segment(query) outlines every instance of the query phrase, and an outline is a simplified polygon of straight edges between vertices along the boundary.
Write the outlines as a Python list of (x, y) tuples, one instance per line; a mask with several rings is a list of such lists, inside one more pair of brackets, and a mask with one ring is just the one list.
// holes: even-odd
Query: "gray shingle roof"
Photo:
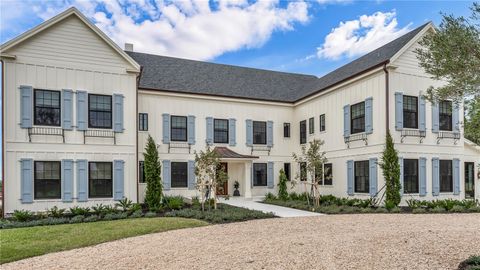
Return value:
[(177, 58), (134, 52), (126, 52), (143, 67), (139, 84), (139, 89), (145, 89), (174, 92), (232, 97), (283, 102), (293, 102), (322, 91), (349, 78), (365, 71), (383, 64), (391, 58), (424, 28), (428, 24), (424, 24), (408, 33), (365, 55), (335, 70), (320, 78), (312, 75), (306, 75), (273, 71), (211, 63)]

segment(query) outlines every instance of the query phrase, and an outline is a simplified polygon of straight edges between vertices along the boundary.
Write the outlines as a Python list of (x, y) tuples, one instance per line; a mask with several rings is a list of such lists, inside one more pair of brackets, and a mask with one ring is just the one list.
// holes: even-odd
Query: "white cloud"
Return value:
[(40, 18), (47, 19), (70, 6), (75, 6), (83, 12), (89, 18), (94, 20), (96, 25), (118, 44), (122, 47), (125, 42), (133, 43), (135, 51), (203, 60), (211, 59), (224, 53), (237, 50), (262, 46), (271, 36), (275, 31), (290, 31), (294, 29), (295, 24), (308, 22), (308, 4), (302, 1), (293, 2), (286, 4), (277, 0), (270, 0), (253, 2), (245, 0), (218, 0), (211, 2), (200, 0), (169, 1), (163, 0), (114, 0), (106, 1), (94, 0), (90, 1), (80, 0), (62, 0), (39, 3), (32, 0), (31, 7)]
[(342, 22), (327, 35), (324, 43), (321, 47), (317, 48), (317, 56), (320, 58), (333, 59), (337, 59), (345, 56), (352, 57), (366, 53), (379, 47), (408, 32), (409, 30), (409, 25), (403, 28), (397, 28), (398, 24), (395, 11), (389, 12), (377, 12), (371, 15), (362, 15), (359, 19), (350, 21)]

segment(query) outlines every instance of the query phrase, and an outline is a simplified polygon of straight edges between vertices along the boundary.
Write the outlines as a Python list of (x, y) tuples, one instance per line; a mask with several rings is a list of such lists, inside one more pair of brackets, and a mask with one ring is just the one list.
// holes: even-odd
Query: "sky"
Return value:
[(378, 0), (366, 1), (344, 0), (277, 1), (229, 0), (190, 0), (176, 1), (154, 0), (111, 0), (107, 1), (87, 0), (0, 0), (0, 44), (5, 42), (72, 6), (77, 8), (121, 47), (126, 42), (134, 44), (134, 51), (228, 64), (287, 72), (300, 73), (321, 76), (396, 38), (425, 23), (431, 21), (438, 26), (441, 20), (441, 12), (462, 16), (468, 16), (472, 1), (396, 1)]

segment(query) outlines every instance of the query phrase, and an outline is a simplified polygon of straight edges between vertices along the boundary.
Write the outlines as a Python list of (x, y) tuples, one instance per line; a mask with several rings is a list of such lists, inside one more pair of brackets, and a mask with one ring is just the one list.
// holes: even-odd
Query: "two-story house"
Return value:
[[(378, 163), (385, 145), (385, 136), (388, 131), (393, 135), (400, 158), (403, 198), (433, 199), (438, 198), (480, 198), (477, 170), (480, 163), (480, 148), (463, 137), (463, 108), (448, 101), (431, 104), (423, 99), (422, 93), (428, 86), (442, 83), (432, 80), (419, 66), (414, 51), (423, 35), (434, 29), (430, 23), (423, 25), (399, 38), (322, 77), (255, 69), (174, 58), (136, 52), (130, 43), (122, 50), (77, 10), (71, 8), (1, 46), (1, 58), (3, 66), (3, 128), (4, 212), (9, 213), (16, 209), (44, 210), (55, 205), (62, 208), (78, 205), (110, 204), (123, 197), (142, 202), (144, 197), (143, 154), (148, 133), (157, 141), (162, 167), (162, 179), (165, 193), (191, 197), (200, 195), (195, 188), (194, 153), (209, 146), (218, 153), (230, 180), (216, 192), (221, 195), (232, 195), (234, 181), (240, 182), (240, 195), (249, 198), (276, 191), (280, 169), (284, 169), (290, 179), (302, 174), (303, 164), (294, 163), (292, 153), (300, 153), (301, 147), (314, 139), (322, 139), (328, 160), (321, 189), (322, 194), (364, 197), (373, 196), (383, 188), (384, 182)], [(294, 189), (298, 192), (305, 192), (305, 186), (300, 184)]]

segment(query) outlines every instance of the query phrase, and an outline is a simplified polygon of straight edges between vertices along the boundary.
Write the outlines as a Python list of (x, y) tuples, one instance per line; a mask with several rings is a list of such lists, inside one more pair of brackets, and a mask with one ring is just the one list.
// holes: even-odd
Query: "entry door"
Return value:
[[(217, 188), (217, 195), (228, 195), (228, 181), (225, 181), (222, 185), (218, 185)], [(223, 170), (227, 175), (228, 173), (228, 163), (220, 163), (220, 165), (218, 169), (216, 170)]]
[(474, 177), (474, 163), (472, 162), (465, 162), (465, 188), (465, 198), (470, 199), (471, 197), (471, 199), (475, 198), (475, 194)]

